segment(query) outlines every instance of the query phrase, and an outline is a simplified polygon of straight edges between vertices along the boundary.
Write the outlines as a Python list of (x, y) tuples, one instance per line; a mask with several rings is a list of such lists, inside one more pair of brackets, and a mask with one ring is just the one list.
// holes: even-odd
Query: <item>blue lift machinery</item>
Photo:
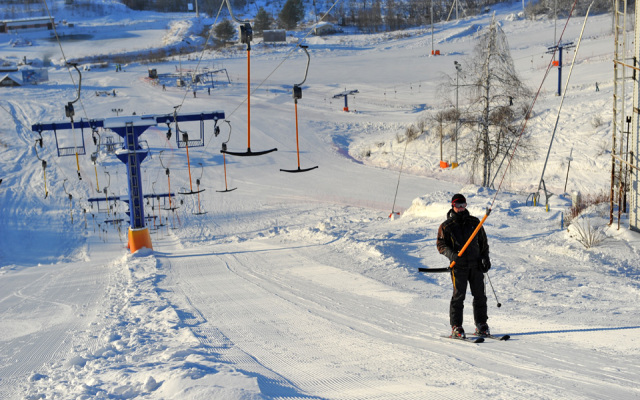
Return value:
[(348, 112), (349, 112), (348, 101), (348, 96), (356, 94), (360, 92), (356, 89), (352, 90), (346, 90), (340, 93), (333, 96), (333, 98), (338, 98), (343, 97), (344, 99), (344, 106), (343, 111)]
[(140, 166), (150, 150), (139, 145), (139, 136), (147, 130), (160, 124), (170, 124), (176, 122), (202, 121), (200, 129), (204, 129), (204, 121), (211, 120), (216, 121), (225, 119), (224, 111), (214, 111), (213, 112), (176, 115), (176, 113), (161, 115), (122, 116), (102, 119), (84, 120), (73, 123), (66, 122), (40, 123), (32, 125), (32, 130), (41, 134), (45, 131), (53, 131), (57, 139), (57, 131), (74, 129), (74, 127), (93, 129), (99, 127), (113, 131), (124, 139), (123, 148), (116, 151), (116, 156), (127, 166), (128, 186), (130, 214), (130, 225), (128, 235), (129, 248), (132, 253), (142, 248), (152, 249), (151, 237), (148, 229), (145, 225), (144, 202), (144, 196), (142, 192), (142, 179)]

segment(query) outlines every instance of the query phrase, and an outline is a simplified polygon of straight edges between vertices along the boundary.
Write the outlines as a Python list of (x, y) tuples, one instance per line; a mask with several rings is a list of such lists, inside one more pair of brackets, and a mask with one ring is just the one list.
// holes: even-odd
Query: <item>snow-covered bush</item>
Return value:
[(597, 227), (591, 224), (591, 220), (585, 217), (581, 217), (573, 221), (571, 225), (568, 228), (569, 234), (573, 237), (587, 249), (593, 247), (597, 246), (603, 242), (606, 237), (604, 233), (606, 228), (602, 227)]

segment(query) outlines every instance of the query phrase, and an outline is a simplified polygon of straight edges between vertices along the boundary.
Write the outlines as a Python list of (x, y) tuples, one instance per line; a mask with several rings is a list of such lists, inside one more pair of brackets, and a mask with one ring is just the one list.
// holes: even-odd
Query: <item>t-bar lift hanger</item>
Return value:
[(250, 113), (250, 100), (251, 96), (250, 73), (250, 57), (252, 34), (252, 28), (249, 21), (243, 21), (236, 18), (233, 13), (231, 5), (228, 0), (225, 0), (226, 5), (233, 20), (240, 24), (241, 43), (247, 44), (247, 152), (232, 152), (225, 149), (221, 150), (222, 153), (238, 156), (257, 156), (267, 154), (277, 150), (277, 148), (262, 151), (254, 152), (251, 150), (250, 131), (251, 124)]
[(310, 60), (310, 56), (307, 50), (308, 46), (304, 45), (299, 45), (299, 47), (303, 49), (307, 57), (307, 62), (304, 79), (300, 84), (294, 84), (293, 89), (293, 94), (295, 109), (295, 118), (296, 136), (296, 140), (297, 160), (298, 164), (297, 169), (290, 170), (284, 169), (280, 169), (280, 171), (285, 172), (293, 173), (310, 171), (311, 170), (318, 168), (318, 166), (316, 166), (304, 169), (301, 169), (300, 164), (299, 138), (298, 131), (298, 120), (297, 107), (298, 99), (302, 98), (302, 86), (307, 78), (309, 68)]
[(229, 135), (227, 141), (223, 142), (222, 144), (222, 148), (221, 152), (223, 155), (224, 178), (225, 182), (225, 190), (219, 190), (216, 192), (230, 192), (235, 190), (238, 188), (235, 188), (229, 189), (227, 183), (226, 163), (226, 159), (225, 155), (227, 154), (227, 143), (229, 140), (231, 136), (231, 129), (232, 129), (230, 121), (226, 120), (225, 121), (229, 127)]

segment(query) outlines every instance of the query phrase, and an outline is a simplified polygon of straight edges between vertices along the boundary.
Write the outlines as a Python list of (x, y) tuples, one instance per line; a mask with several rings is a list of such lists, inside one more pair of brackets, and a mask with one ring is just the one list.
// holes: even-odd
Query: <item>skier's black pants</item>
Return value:
[(479, 268), (474, 266), (470, 267), (466, 266), (460, 267), (456, 266), (452, 272), (452, 279), (454, 287), (453, 294), (450, 304), (450, 322), (451, 326), (462, 326), (463, 322), (463, 312), (464, 304), (467, 288), (469, 285), (473, 298), (473, 305), (474, 319), (475, 325), (487, 322), (487, 298), (485, 294), (485, 290), (484, 277), (482, 272)]

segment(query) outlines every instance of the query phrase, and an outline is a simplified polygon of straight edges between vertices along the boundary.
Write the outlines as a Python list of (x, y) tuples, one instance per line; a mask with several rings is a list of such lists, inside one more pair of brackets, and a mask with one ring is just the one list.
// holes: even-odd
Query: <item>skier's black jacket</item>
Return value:
[[(451, 209), (447, 214), (447, 220), (439, 226), (436, 245), (439, 252), (445, 255), (451, 262), (463, 247), (476, 228), (481, 223), (479, 219), (471, 215), (466, 209), (458, 213)], [(476, 266), (480, 263), (482, 259), (489, 259), (489, 248), (486, 234), (482, 226), (461, 257), (456, 262), (456, 266), (461, 267)]]

